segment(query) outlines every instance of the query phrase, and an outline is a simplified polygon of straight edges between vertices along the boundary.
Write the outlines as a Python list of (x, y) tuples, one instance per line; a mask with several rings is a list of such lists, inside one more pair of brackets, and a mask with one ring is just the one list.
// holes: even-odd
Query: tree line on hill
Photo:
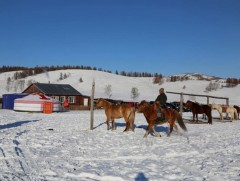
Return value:
[[(94, 70), (111, 73), (113, 72), (108, 70), (102, 70), (104, 69), (94, 67), (86, 66), (80, 65), (82, 66), (73, 66), (67, 65), (69, 66), (41, 66), (43, 67), (38, 66), (31, 68), (24, 67), (18, 66), (4, 66), (0, 67), (0, 72), (19, 71), (14, 74), (14, 78), (15, 80), (25, 78), (28, 76), (36, 75), (42, 73), (50, 71), (62, 70), (71, 69), (77, 69), (90, 70)], [(151, 74), (153, 73), (141, 72), (128, 72), (124, 71), (118, 72), (116, 69), (115, 74), (124, 76), (133, 77), (158, 77), (158, 76), (162, 77), (162, 75), (157, 73)]]
[[(238, 85), (239, 83), (240, 85), (240, 79), (234, 78), (227, 78), (226, 80), (221, 83), (226, 83), (226, 86), (224, 87), (234, 87)], [(205, 80), (210, 81), (209, 86), (212, 87), (216, 87), (217, 83), (218, 84), (220, 83), (216, 81), (216, 79), (220, 79), (221, 78), (217, 78), (215, 79), (203, 77), (202, 75), (201, 75), (194, 76), (199, 80)], [(186, 76), (170, 76), (167, 81), (171, 82), (182, 81), (186, 80), (190, 80), (190, 78)], [(156, 77), (155, 80), (157, 79)]]

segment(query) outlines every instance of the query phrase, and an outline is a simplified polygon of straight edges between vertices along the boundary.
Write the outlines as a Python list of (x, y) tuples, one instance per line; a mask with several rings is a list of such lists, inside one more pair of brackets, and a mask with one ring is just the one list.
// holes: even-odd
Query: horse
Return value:
[(175, 125), (176, 119), (181, 128), (185, 131), (187, 131), (187, 129), (179, 112), (173, 109), (169, 108), (160, 108), (165, 117), (165, 120), (161, 121), (158, 121), (157, 118), (158, 118), (157, 115), (156, 106), (153, 105), (155, 104), (151, 104), (144, 100), (138, 104), (136, 108), (136, 112), (141, 113), (143, 113), (148, 124), (148, 126), (144, 135), (144, 137), (147, 137), (149, 130), (153, 130), (152, 131), (155, 136), (161, 137), (161, 136), (160, 132), (158, 135), (155, 129), (155, 125), (160, 125), (168, 122), (170, 126), (170, 128), (167, 135), (169, 137), (172, 131), (173, 131), (173, 127), (175, 128), (178, 133), (178, 128), (176, 124)]
[(212, 109), (215, 109), (219, 112), (220, 116), (220, 120), (223, 120), (223, 114), (221, 113), (226, 113), (226, 117), (227, 119), (227, 115), (230, 114), (231, 118), (230, 117), (231, 121), (234, 119), (239, 119), (239, 117), (236, 106), (235, 107), (233, 106), (234, 107), (230, 106), (223, 106), (219, 104), (212, 104)]
[(226, 110), (226, 115), (228, 112), (231, 116), (230, 120), (232, 121), (234, 119), (239, 119), (238, 116), (238, 114), (236, 108), (232, 107), (233, 106), (228, 106)]
[(240, 107), (236, 105), (232, 106), (237, 110), (238, 116), (239, 118), (240, 111)]
[(211, 108), (217, 110), (219, 112), (220, 116), (220, 120), (223, 120), (223, 113), (222, 115), (223, 110), (222, 106), (219, 104), (217, 104), (213, 103), (212, 105), (211, 103)]
[(208, 118), (208, 123), (211, 124), (212, 124), (212, 115), (211, 110), (212, 110), (210, 106), (208, 105), (201, 105), (197, 103), (193, 102), (189, 100), (185, 103), (186, 106), (191, 109), (193, 116), (193, 121), (195, 121), (195, 116), (197, 120), (198, 123), (198, 114), (203, 114), (205, 113)]
[(121, 118), (125, 118), (124, 119), (126, 123), (126, 127), (124, 131), (129, 131), (129, 130), (131, 126), (132, 131), (134, 131), (135, 110), (133, 107), (126, 103), (118, 104), (114, 104), (102, 98), (99, 98), (96, 102), (96, 108), (103, 108), (105, 111), (107, 127), (107, 130), (111, 129), (110, 128), (110, 120), (112, 123), (112, 130), (115, 130), (115, 119)]

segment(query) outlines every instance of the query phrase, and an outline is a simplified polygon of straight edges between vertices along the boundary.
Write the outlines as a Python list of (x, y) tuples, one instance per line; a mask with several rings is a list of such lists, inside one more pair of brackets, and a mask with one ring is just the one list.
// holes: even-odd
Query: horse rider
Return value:
[(157, 106), (157, 117), (163, 118), (160, 120), (164, 120), (164, 116), (161, 112), (161, 108), (165, 108), (166, 106), (167, 97), (164, 91), (164, 88), (160, 88), (159, 90), (159, 94), (156, 99), (155, 102), (155, 103)]

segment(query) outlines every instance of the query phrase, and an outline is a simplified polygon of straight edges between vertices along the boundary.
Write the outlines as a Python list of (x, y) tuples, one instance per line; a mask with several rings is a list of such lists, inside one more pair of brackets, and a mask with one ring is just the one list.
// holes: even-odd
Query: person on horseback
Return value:
[(167, 97), (164, 91), (164, 88), (160, 88), (159, 90), (159, 94), (156, 99), (155, 102), (155, 103), (157, 106), (157, 117), (161, 119), (162, 120), (166, 119), (164, 117), (164, 116), (161, 111), (161, 108), (165, 108), (166, 106)]

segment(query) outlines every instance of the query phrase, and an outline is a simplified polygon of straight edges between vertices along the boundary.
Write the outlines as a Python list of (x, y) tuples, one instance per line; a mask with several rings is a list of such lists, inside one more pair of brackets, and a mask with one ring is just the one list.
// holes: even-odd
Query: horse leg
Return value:
[(226, 113), (225, 117), (227, 120), (229, 116), (227, 112)]
[(146, 129), (146, 133), (145, 131), (144, 137), (147, 137), (148, 136), (149, 128), (150, 130), (150, 126), (149, 124), (147, 128)]
[(128, 131), (130, 126), (130, 122), (127, 120), (125, 120), (126, 124), (126, 128), (125, 128), (124, 132)]
[(130, 118), (131, 128), (134, 133), (134, 127), (135, 129), (134, 124), (134, 118), (132, 118), (131, 120)]
[(198, 114), (196, 112), (196, 121), (198, 124)]
[(177, 133), (178, 134), (180, 134), (181, 135), (176, 124), (174, 122), (173, 126)]
[(115, 119), (112, 119), (112, 130), (116, 130), (115, 125)]
[(195, 122), (195, 113), (193, 113), (193, 122)]
[(223, 114), (220, 112), (219, 111), (220, 116), (220, 120), (223, 120)]
[(129, 116), (128, 117), (129, 125), (129, 129), (130, 127), (133, 132), (134, 132), (134, 125), (135, 113), (133, 109), (135, 108), (133, 108)]
[(205, 120), (207, 120), (207, 116), (204, 112), (203, 116)]
[(110, 119), (107, 119), (106, 122), (107, 126), (107, 130), (111, 129), (110, 128), (110, 123), (109, 125)]
[(167, 137), (169, 137), (173, 130), (174, 122), (172, 119), (169, 124), (170, 128), (169, 129), (169, 133), (168, 131)]
[(131, 121), (131, 128), (134, 133), (134, 121)]
[(161, 137), (161, 134), (156, 132), (155, 127), (155, 125), (153, 125), (152, 128), (153, 134), (157, 137)]

